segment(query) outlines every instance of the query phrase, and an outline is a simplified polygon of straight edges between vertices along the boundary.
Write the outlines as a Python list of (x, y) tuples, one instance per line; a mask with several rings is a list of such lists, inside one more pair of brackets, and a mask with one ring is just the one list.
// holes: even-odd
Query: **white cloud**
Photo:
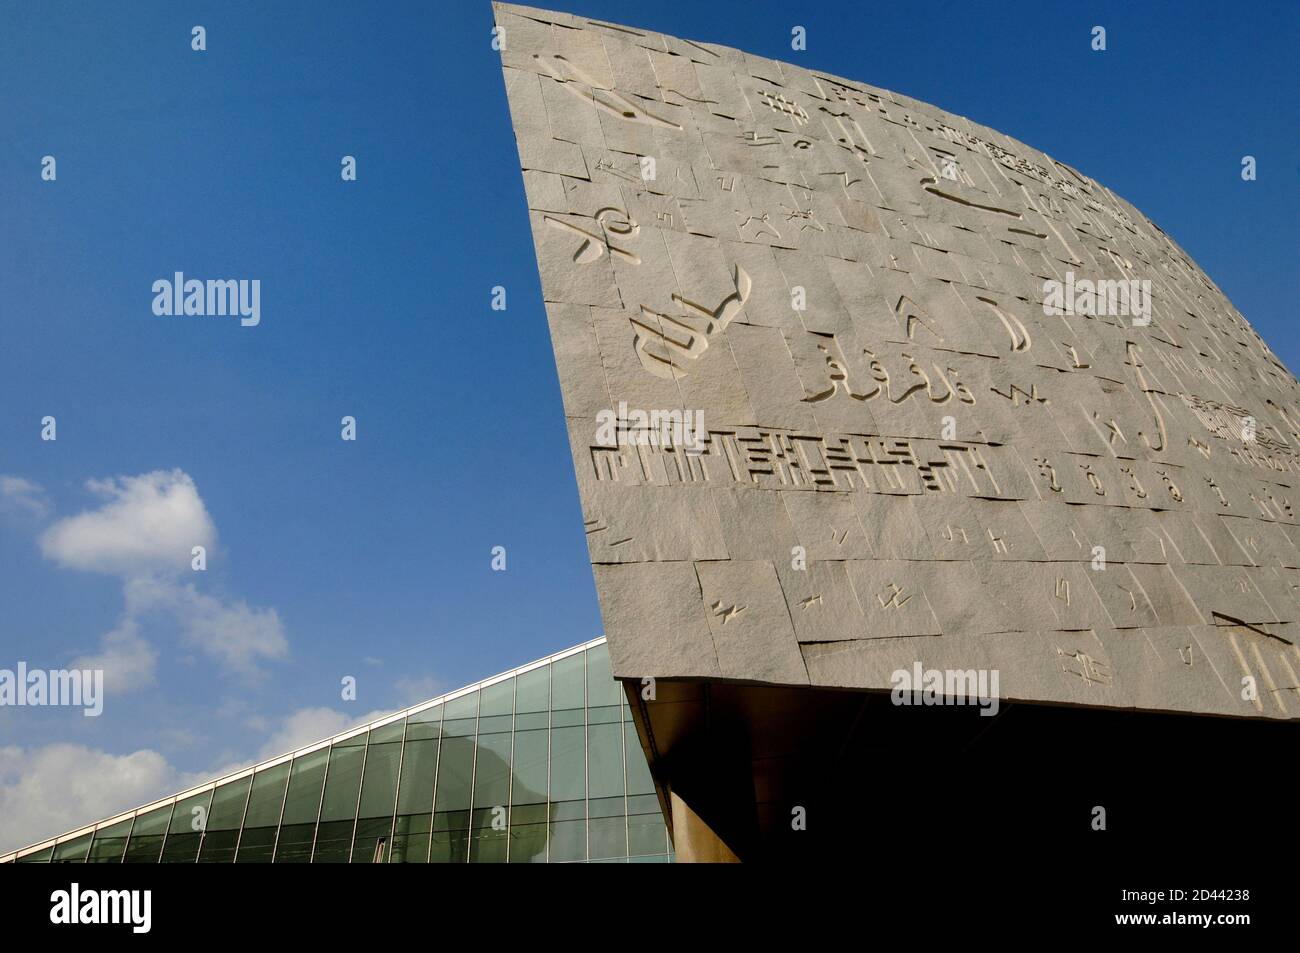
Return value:
[(0, 851), (13, 849), (138, 806), (187, 786), (190, 782), (156, 752), (144, 749), (121, 757), (76, 744), (58, 743), (30, 750), (15, 746), (0, 747)]
[(431, 675), (409, 676), (397, 679), (394, 684), (394, 688), (399, 704), (406, 706), (412, 706), (434, 698), (444, 691), (442, 682)]
[(78, 744), (56, 743), (40, 747), (0, 746), (0, 853), (102, 820), (307, 745), (385, 716), (386, 712), (376, 711), (354, 716), (327, 707), (299, 709), (288, 714), (260, 748), (255, 758), (222, 764), (208, 771), (181, 772), (157, 751), (145, 749), (119, 756)]
[(390, 713), (383, 711), (374, 711), (364, 714), (352, 715), (326, 707), (301, 708), (293, 712), (284, 720), (279, 728), (262, 746), (257, 757), (262, 759), (271, 758), (319, 741), (357, 726), (379, 719)]
[[(78, 667), (104, 669), (109, 691), (121, 693), (154, 684), (157, 653), (142, 633), (146, 616), (161, 619), (165, 627), (230, 671), (250, 676), (258, 674), (260, 662), (287, 657), (289, 644), (277, 612), (272, 608), (255, 608), (240, 600), (229, 600), (202, 592), (189, 580), (193, 547), (201, 545), (211, 552), (216, 543), (216, 528), (192, 478), (178, 469), (87, 481), (87, 489), (103, 500), (101, 507), (56, 521), (39, 537), (43, 555), (63, 567), (105, 573), (119, 577), (124, 584), (125, 610), (116, 628), (103, 636), (100, 649), (75, 660)], [(14, 477), (16, 498), (32, 498), (31, 483)]]
[(137, 622), (128, 616), (116, 629), (103, 636), (99, 653), (80, 656), (70, 663), (69, 668), (100, 670), (104, 671), (104, 691), (110, 694), (122, 694), (154, 684), (157, 654), (148, 641), (139, 635)]
[[(180, 469), (87, 482), (88, 489), (103, 500), (99, 507), (53, 523), (38, 540), (45, 556), (60, 566), (118, 576), (123, 586), (124, 610), (117, 626), (103, 636), (99, 649), (75, 660), (76, 667), (104, 669), (109, 693), (124, 693), (156, 682), (157, 651), (144, 634), (149, 626), (175, 633), (182, 644), (196, 648), (226, 669), (248, 675), (257, 674), (259, 662), (287, 657), (289, 644), (277, 611), (200, 591), (189, 570), (192, 546), (215, 547), (216, 529), (192, 479)], [(248, 765), (253, 759), (234, 765), (227, 751), (212, 771), (182, 773), (157, 751), (142, 750), (120, 756), (78, 744), (58, 743), (38, 748), (0, 747), (0, 851), (11, 849), (124, 811)], [(261, 730), (269, 736), (258, 757), (277, 755), (382, 716), (381, 711), (353, 717), (327, 708), (297, 710), (275, 725), (266, 721)], [(42, 518), (49, 514), (43, 489), (19, 477), (0, 477), (0, 508)]]
[(189, 568), (193, 546), (213, 547), (217, 532), (191, 477), (177, 469), (87, 482), (87, 489), (105, 500), (103, 507), (57, 521), (41, 536), (40, 543), (44, 555), (62, 566), (129, 577), (154, 572), (178, 572)]
[(38, 484), (21, 477), (0, 474), (0, 511), (42, 521), (49, 514), (50, 506), (44, 489)]
[(276, 610), (250, 608), (243, 600), (227, 601), (199, 592), (192, 583), (180, 584), (166, 579), (142, 578), (128, 581), (126, 585), (128, 614), (133, 617), (152, 612), (166, 612), (186, 642), (213, 658), (227, 669), (250, 675), (256, 674), (259, 661), (285, 658), (288, 653), (288, 641)]

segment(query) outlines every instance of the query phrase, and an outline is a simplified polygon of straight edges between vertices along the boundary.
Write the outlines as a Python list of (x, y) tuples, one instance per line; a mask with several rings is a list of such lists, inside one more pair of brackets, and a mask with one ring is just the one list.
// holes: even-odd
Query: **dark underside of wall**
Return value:
[[(1135, 857), (1159, 850), (1167, 858), (1230, 858), (1251, 843), (1276, 837), (1280, 809), (1294, 783), (1283, 766), (1300, 752), (1300, 724), (1281, 722), (1001, 702), (995, 715), (980, 715), (980, 707), (895, 705), (888, 694), (659, 680), (653, 701), (641, 698), (642, 685), (626, 684), (666, 811), (681, 823), (681, 803), (672, 811), (673, 795), (741, 861), (925, 855), (978, 864), (992, 852), (1027, 857), (1074, 849), (1090, 856)], [(689, 858), (678, 834), (679, 860)]]

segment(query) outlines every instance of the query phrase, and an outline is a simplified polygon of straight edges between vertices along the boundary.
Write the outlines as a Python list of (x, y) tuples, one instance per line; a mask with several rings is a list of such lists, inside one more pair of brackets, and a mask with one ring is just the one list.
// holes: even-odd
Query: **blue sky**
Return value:
[[(399, 707), (601, 634), (523, 195), (487, 1), (445, 3), (47, 3), (0, 8), (0, 475), (0, 666), (60, 667), (112, 649), (138, 662), (129, 686), (110, 693), (100, 719), (69, 709), (0, 709), (0, 850), (152, 797), (199, 775), (329, 733), (370, 712)], [(1289, 367), (1300, 366), (1294, 316), (1300, 212), (1300, 134), (1295, 121), (1300, 10), (1295, 4), (953, 4), (555, 2), (571, 12), (729, 45), (893, 89), (994, 127), (1068, 162), (1133, 202), (1193, 255)], [(178, 270), (193, 278), (259, 278), (262, 321), (153, 315), (151, 283)], [(212, 540), (206, 573), (178, 571), (149, 552), (124, 551), (119, 528), (160, 506), (181, 514), (188, 533)], [(340, 181), (341, 156), (356, 156), (358, 181)], [(490, 549), (506, 546), (508, 571), (491, 572)], [(807, 28), (808, 50), (790, 51), (793, 25)], [(1107, 51), (1089, 49), (1092, 26), (1106, 26)], [(357, 418), (358, 440), (339, 439), (342, 416)], [(487, 307), (494, 285), (507, 288), (507, 311)], [(357, 701), (340, 699), (342, 676), (358, 678)], [(57, 417), (57, 441), (39, 439), (44, 415)], [(207, 28), (207, 51), (190, 50), (193, 25)], [(1240, 179), (1245, 154), (1258, 159), (1258, 181)], [(57, 180), (41, 181), (43, 155), (57, 157)], [(96, 551), (77, 532), (110, 534)]]

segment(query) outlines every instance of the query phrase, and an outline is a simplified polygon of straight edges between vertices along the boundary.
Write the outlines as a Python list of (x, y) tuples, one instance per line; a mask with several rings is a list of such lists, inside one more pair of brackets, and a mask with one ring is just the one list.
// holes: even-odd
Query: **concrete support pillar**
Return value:
[(685, 863), (740, 863), (739, 858), (707, 823), (706, 823), (674, 789), (670, 794), (673, 829), (673, 841), (677, 861)]

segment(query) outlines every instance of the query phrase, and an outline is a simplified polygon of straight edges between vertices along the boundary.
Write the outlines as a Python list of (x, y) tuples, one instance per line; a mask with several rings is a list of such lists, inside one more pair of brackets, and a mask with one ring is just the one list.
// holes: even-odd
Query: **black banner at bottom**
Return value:
[(7, 865), (0, 867), (0, 907), (6, 939), (136, 942), (215, 939), (251, 931), (255, 936), (361, 942), (427, 928), (431, 935), (477, 923), (476, 930), (596, 937), (595, 930), (673, 932), (704, 919), (729, 932), (793, 930), (819, 943), (827, 930), (845, 930), (863, 940), (1051, 937), (1137, 934), (1147, 941), (1163, 935), (1180, 943), (1199, 935), (1217, 943), (1294, 934), (1293, 892), (1281, 876), (1254, 864), (1174, 865), (1117, 861), (1103, 868), (1059, 857), (1055, 863), (988, 854), (951, 844), (916, 852), (868, 854), (842, 865), (739, 866), (627, 865), (616, 871), (583, 865), (536, 867), (358, 867)]

